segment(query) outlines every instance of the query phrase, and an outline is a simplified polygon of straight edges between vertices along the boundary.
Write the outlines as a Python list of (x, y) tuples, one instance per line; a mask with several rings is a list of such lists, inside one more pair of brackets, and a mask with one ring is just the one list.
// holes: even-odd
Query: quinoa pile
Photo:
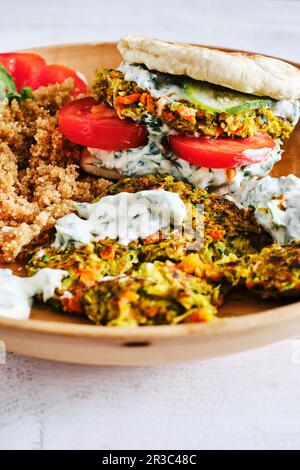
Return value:
[(55, 218), (61, 217), (73, 211), (73, 201), (89, 202), (96, 197), (104, 195), (109, 183), (105, 180), (91, 177), (81, 173), (78, 165), (80, 148), (64, 139), (58, 128), (57, 113), (63, 104), (71, 100), (74, 89), (73, 79), (69, 79), (63, 84), (44, 87), (34, 92), (34, 98), (21, 101), (13, 100), (10, 104), (7, 100), (0, 102), (0, 263), (13, 262), (24, 247), (30, 243), (44, 231), (53, 226)]

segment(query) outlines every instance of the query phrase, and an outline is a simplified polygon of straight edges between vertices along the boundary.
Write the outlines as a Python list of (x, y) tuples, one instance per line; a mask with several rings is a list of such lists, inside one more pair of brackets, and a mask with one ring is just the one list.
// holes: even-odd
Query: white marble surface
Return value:
[[(120, 368), (88, 367), (39, 361), (11, 354), (7, 355), (7, 365), (0, 365), (0, 449), (148, 449), (300, 449), (300, 340), (292, 339), (265, 348), (221, 359), (185, 364), (145, 368)], [(127, 33), (138, 33), (176, 40), (184, 40), (265, 52), (300, 62), (300, 1), (202, 1), (196, 0), (148, 1), (54, 0), (50, 2), (38, 0), (0, 0), (0, 47), (3, 51), (54, 43), (111, 40)]]

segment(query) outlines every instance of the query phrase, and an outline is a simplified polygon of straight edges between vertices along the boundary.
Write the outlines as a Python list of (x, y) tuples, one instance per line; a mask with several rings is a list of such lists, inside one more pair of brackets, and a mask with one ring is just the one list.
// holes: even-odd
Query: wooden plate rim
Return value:
[(103, 327), (95, 325), (64, 323), (31, 319), (29, 320), (17, 320), (0, 317), (0, 328), (7, 330), (12, 330), (25, 331), (56, 336), (75, 336), (112, 339), (136, 339), (172, 338), (218, 334), (246, 331), (272, 325), (276, 325), (286, 320), (292, 321), (300, 319), (300, 307), (298, 313), (297, 309), (300, 305), (300, 302), (267, 310), (261, 313), (248, 314), (240, 317), (229, 317), (223, 318), (211, 323), (172, 325), (147, 326), (131, 328)]

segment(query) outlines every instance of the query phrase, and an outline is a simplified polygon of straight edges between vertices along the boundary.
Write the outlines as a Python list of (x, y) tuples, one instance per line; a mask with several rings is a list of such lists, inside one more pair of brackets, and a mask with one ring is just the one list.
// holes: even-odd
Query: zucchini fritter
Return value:
[(76, 248), (70, 243), (64, 252), (50, 246), (43, 249), (39, 248), (27, 253), (28, 259), (27, 266), (28, 274), (33, 276), (39, 269), (46, 268), (63, 269), (67, 271), (69, 275), (63, 280), (61, 289), (57, 289), (51, 303), (61, 307), (65, 312), (72, 313), (82, 313), (82, 298), (84, 291), (106, 276), (115, 276), (129, 271), (138, 260), (136, 251), (134, 246), (127, 247), (121, 246), (117, 243), (106, 239), (105, 241)]
[(193, 275), (184, 272), (170, 262), (164, 263), (143, 263), (138, 270), (133, 273), (131, 278), (125, 277), (98, 283), (85, 292), (83, 299), (83, 306), (88, 318), (97, 324), (113, 326), (129, 326), (167, 324), (175, 324), (187, 322), (205, 322), (214, 320), (217, 310), (223, 299), (220, 285), (215, 286)]
[[(177, 227), (163, 230), (145, 239), (141, 239), (124, 246), (113, 240), (96, 241), (91, 244), (77, 248), (70, 243), (64, 251), (51, 247), (51, 236), (47, 246), (34, 248), (28, 251), (28, 271), (31, 276), (39, 269), (47, 267), (67, 270), (70, 275), (63, 280), (61, 289), (57, 290), (52, 301), (66, 312), (83, 314), (87, 314), (90, 319), (100, 324), (154, 324), (174, 323), (182, 321), (203, 321), (204, 316), (208, 320), (216, 314), (216, 306), (220, 303), (223, 296), (231, 287), (239, 283), (240, 276), (234, 266), (229, 267), (229, 262), (243, 265), (242, 260), (244, 256), (258, 253), (261, 248), (270, 244), (270, 238), (262, 228), (257, 225), (252, 216), (240, 209), (228, 199), (179, 181), (170, 176), (164, 177), (149, 175), (141, 177), (124, 179), (109, 187), (109, 194), (114, 195), (123, 191), (130, 192), (153, 189), (161, 189), (178, 193), (185, 204), (190, 217), (187, 227), (184, 223), (183, 232)], [(127, 290), (138, 295), (138, 300), (130, 301), (124, 309), (122, 303)], [(126, 274), (126, 279), (102, 280), (107, 276), (118, 276)], [(149, 266), (154, 266), (152, 274), (156, 273), (155, 281), (149, 277)], [(156, 313), (148, 316), (148, 310)], [(159, 286), (161, 291), (157, 293)]]
[(293, 298), (300, 297), (300, 242), (295, 242), (285, 246), (273, 245), (266, 247), (259, 253), (249, 255), (239, 258), (234, 256), (226, 257), (212, 264), (205, 266), (205, 275), (208, 282), (213, 282), (226, 283), (231, 286), (245, 286), (250, 290), (258, 294), (264, 298)]
[(281, 138), (288, 138), (293, 129), (292, 124), (281, 118), (274, 115), (271, 110), (267, 108), (254, 110), (241, 111), (235, 114), (219, 113), (208, 112), (183, 99), (162, 105), (162, 101), (152, 97), (149, 92), (138, 87), (136, 83), (131, 81), (126, 81), (122, 72), (103, 68), (97, 72), (93, 87), (95, 99), (106, 101), (109, 105), (115, 108), (121, 117), (129, 117), (136, 121), (142, 121), (148, 118), (149, 114), (155, 118), (159, 118), (171, 128), (186, 134), (196, 133), (214, 138), (230, 136), (235, 137), (251, 137), (260, 132), (269, 133), (274, 139)]
[[(208, 193), (203, 189), (197, 188), (190, 184), (178, 181), (173, 176), (164, 176), (147, 175), (142, 177), (132, 178), (125, 178), (109, 187), (109, 194), (117, 194), (122, 191), (133, 192), (141, 190), (161, 189), (178, 193), (183, 202), (189, 205), (189, 209), (193, 220), (192, 226), (183, 232), (183, 236), (180, 236), (175, 232), (159, 237), (143, 241), (140, 252), (144, 255), (144, 261), (152, 261), (156, 259), (170, 259), (179, 261), (191, 251), (196, 251), (205, 263), (215, 262), (225, 256), (233, 254), (239, 257), (260, 251), (263, 247), (271, 244), (271, 238), (262, 227), (258, 225), (251, 213), (247, 213), (236, 206), (234, 202), (225, 197)], [(201, 221), (204, 225), (201, 232)]]
[(296, 242), (285, 246), (274, 245), (264, 248), (260, 254), (249, 256), (248, 263), (248, 273), (246, 279), (246, 286), (251, 290), (261, 295), (265, 298), (272, 297), (278, 298), (281, 297), (300, 297), (300, 242)]

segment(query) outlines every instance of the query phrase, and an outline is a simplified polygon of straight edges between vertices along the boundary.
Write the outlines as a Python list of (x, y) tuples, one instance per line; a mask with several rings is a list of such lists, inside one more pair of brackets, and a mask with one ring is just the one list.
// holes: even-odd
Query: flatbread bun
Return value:
[(99, 167), (95, 168), (91, 167), (84, 168), (82, 165), (82, 167), (86, 172), (95, 176), (114, 181), (121, 179), (123, 175), (117, 170), (111, 169), (107, 169), (103, 167)]
[(82, 153), (80, 163), (80, 167), (86, 172), (95, 176), (104, 178), (110, 180), (118, 180), (122, 177), (122, 173), (115, 169), (100, 167), (98, 164), (97, 158), (89, 153), (87, 150)]
[(168, 42), (139, 36), (127, 36), (119, 41), (118, 48), (125, 61), (132, 64), (144, 64), (148, 69), (176, 75), (185, 75), (194, 79), (209, 82), (243, 92), (261, 96), (268, 96), (277, 100), (286, 99), (300, 99), (300, 70), (286, 62), (260, 55), (242, 52), (233, 52), (233, 53), (186, 44)]

